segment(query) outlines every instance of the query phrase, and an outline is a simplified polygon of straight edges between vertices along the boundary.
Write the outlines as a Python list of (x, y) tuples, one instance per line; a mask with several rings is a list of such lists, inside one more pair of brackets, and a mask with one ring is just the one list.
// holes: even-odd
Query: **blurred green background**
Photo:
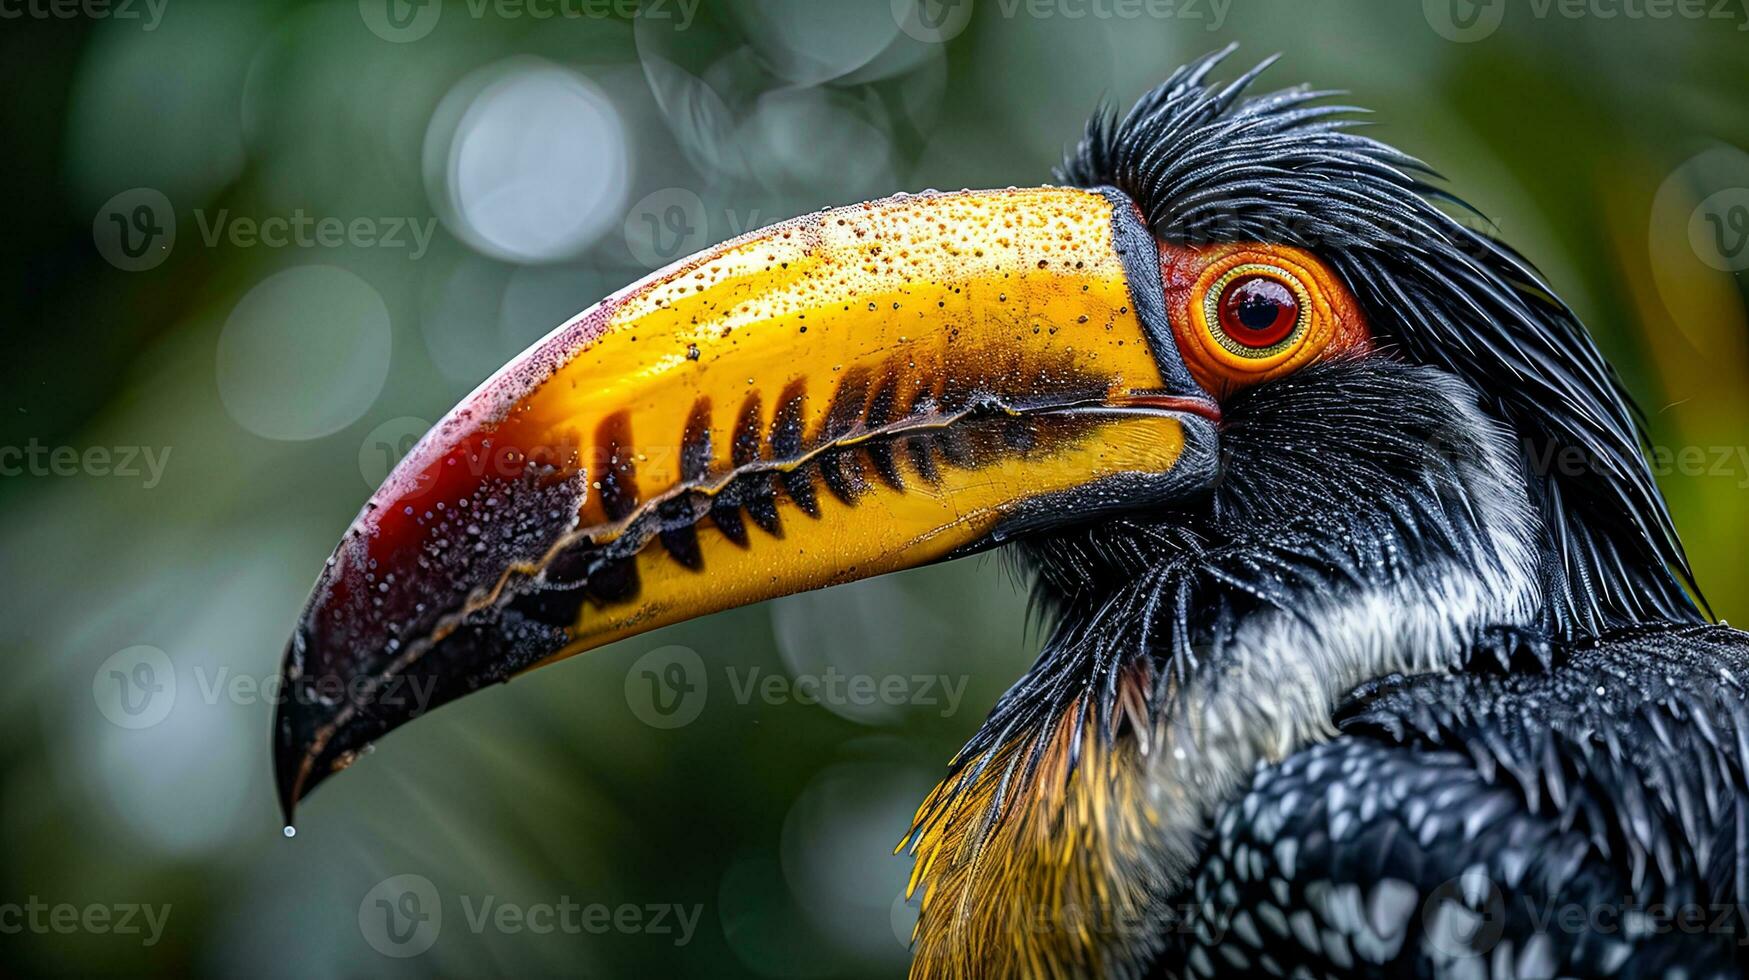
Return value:
[[(266, 737), (281, 646), (317, 568), (370, 489), (417, 434), (497, 366), (569, 315), (690, 250), (796, 213), (903, 190), (1040, 183), (1100, 97), (1127, 103), (1183, 60), (1238, 39), (1236, 64), (1284, 51), (1268, 82), (1338, 88), (1376, 111), (1376, 134), (1430, 161), (1543, 269), (1589, 324), (1647, 410), (1666, 492), (1718, 614), (1749, 617), (1749, 343), (1741, 276), (1749, 251), (1749, 9), (1714, 3), (1341, 3), (1334, 0), (925, 0), (707, 2), (540, 0), (71, 4), (0, 2), (0, 108), (9, 226), (0, 244), (0, 448), (0, 582), (0, 973), (163, 971), (294, 976), (407, 972), (787, 977), (900, 976), (912, 911), (899, 900), (909, 863), (890, 854), (913, 808), (1038, 644), (1019, 588), (999, 558), (972, 560), (748, 608), (637, 638), (461, 703), (400, 734), (313, 797), (288, 841), (273, 803)], [(701, 656), (710, 686), (689, 724), (658, 728), (638, 700), (639, 665), (688, 655)], [(805, 680), (852, 673), (899, 680), (903, 703), (807, 703)], [(735, 688), (778, 677), (775, 698)]]

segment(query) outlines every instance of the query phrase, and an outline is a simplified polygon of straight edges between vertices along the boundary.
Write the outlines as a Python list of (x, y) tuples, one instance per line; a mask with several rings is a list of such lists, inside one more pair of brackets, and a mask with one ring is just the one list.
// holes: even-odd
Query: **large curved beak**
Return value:
[(442, 703), (535, 667), (636, 633), (727, 608), (969, 553), (1017, 535), (1205, 492), (1215, 475), (1215, 408), (1179, 361), (1162, 308), (1159, 255), (1132, 203), (1116, 191), (1044, 188), (907, 196), (816, 213), (711, 248), (613, 296), (564, 325), (487, 381), (430, 431), (369, 500), (328, 561), (287, 647), (274, 735), (277, 786), (288, 823), (296, 802), (373, 740)]

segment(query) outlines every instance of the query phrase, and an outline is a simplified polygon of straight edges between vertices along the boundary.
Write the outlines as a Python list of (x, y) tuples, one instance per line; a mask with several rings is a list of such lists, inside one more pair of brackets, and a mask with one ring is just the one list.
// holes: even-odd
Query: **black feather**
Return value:
[[(1518, 252), (1440, 209), (1442, 202), (1474, 215), (1475, 211), (1431, 183), (1438, 177), (1422, 162), (1350, 129), (1352, 109), (1318, 102), (1329, 94), (1299, 87), (1249, 98), (1240, 97), (1273, 58), (1222, 87), (1207, 80), (1231, 47), (1182, 68), (1123, 115), (1100, 109), (1055, 176), (1080, 186), (1114, 185), (1135, 199), (1160, 239), (1182, 243), (1258, 241), (1308, 248), (1332, 265), (1358, 299), (1376, 336), (1403, 357), (1460, 375), (1482, 395), (1487, 408), (1517, 434), (1549, 537), (1545, 587), (1551, 631), (1566, 638), (1651, 620), (1697, 622), (1699, 593), (1683, 548), (1642, 453), (1645, 439), (1636, 410), (1575, 315)], [(1580, 467), (1553, 465), (1562, 459), (1585, 461)]]

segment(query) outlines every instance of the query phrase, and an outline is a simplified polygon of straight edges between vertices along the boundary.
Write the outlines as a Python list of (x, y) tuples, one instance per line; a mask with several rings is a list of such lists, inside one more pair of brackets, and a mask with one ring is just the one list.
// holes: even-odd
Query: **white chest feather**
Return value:
[(1534, 544), (1538, 521), (1528, 502), (1521, 476), (1501, 443), (1497, 454), (1465, 464), (1479, 532), (1478, 560), (1466, 565), (1451, 561), (1416, 566), (1397, 581), (1364, 589), (1335, 590), (1293, 613), (1275, 610), (1258, 613), (1239, 624), (1231, 641), (1206, 655), (1163, 714), (1149, 750), (1148, 787), (1163, 823), (1157, 870), (1175, 891), (1198, 853), (1200, 833), (1222, 803), (1233, 798), (1259, 762), (1275, 762), (1334, 733), (1330, 719), (1341, 698), (1362, 682), (1391, 674), (1450, 670), (1458, 666), (1478, 634), (1488, 627), (1529, 625), (1543, 602)]

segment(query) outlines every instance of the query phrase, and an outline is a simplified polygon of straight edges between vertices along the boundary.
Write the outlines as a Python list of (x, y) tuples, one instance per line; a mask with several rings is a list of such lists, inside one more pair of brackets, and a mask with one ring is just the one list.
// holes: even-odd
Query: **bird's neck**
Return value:
[[(1306, 492), (1322, 506), (1287, 503), (1295, 516), (1279, 520), (1254, 504), (1242, 508), (1267, 530), (1239, 547), (1243, 565), (1259, 572), (1227, 578), (1223, 585), (1244, 592), (1267, 590), (1282, 598), (1258, 603), (1226, 603), (1246, 610), (1227, 627), (1205, 621), (1196, 627), (1195, 662), (1156, 715), (1157, 744), (1149, 754), (1147, 786), (1165, 831), (1157, 869), (1164, 881), (1178, 882), (1198, 851), (1202, 830), (1218, 805), (1233, 798), (1257, 764), (1275, 762), (1335, 733), (1330, 718), (1340, 701), (1360, 684), (1394, 674), (1450, 671), (1463, 666), (1482, 635), (1501, 628), (1533, 628), (1543, 621), (1542, 527), (1531, 501), (1512, 435), (1482, 413), (1470, 388), (1430, 371), (1423, 395), (1392, 435), (1425, 444), (1401, 454), (1399, 462), (1345, 488), (1346, 497)], [(1330, 465), (1348, 474), (1373, 468), (1338, 454)], [(1285, 477), (1270, 484), (1271, 501), (1281, 501)]]
[(928, 964), (954, 949), (983, 949), (1026, 969), (1039, 963), (1127, 975), (1145, 963), (1179, 918), (1171, 904), (1198, 854), (1209, 822), (1256, 768), (1330, 736), (1332, 711), (1356, 685), (1392, 674), (1456, 669), (1486, 630), (1535, 625), (1542, 615), (1541, 534), (1513, 437), (1479, 410), (1473, 391), (1440, 372), (1403, 367), (1341, 374), (1268, 393), (1228, 417), (1228, 477), (1201, 519), (1174, 533), (1141, 522), (1102, 529), (1100, 538), (1043, 542), (1035, 552), (1046, 587), (1069, 584), (1069, 571), (1099, 588), (1063, 593), (1057, 629), (1033, 670), (1011, 690), (919, 816), (919, 879), (929, 890), (920, 931), (918, 974), (940, 973)]

